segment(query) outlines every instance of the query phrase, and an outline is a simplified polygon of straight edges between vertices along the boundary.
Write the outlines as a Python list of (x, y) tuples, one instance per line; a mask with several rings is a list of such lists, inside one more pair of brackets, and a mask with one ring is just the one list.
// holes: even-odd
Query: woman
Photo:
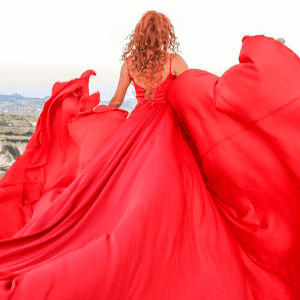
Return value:
[[(109, 105), (119, 108), (122, 104), (129, 85), (133, 79), (135, 90), (139, 90), (142, 99), (145, 92), (145, 101), (149, 101), (151, 95), (155, 88), (161, 87), (162, 83), (170, 77), (176, 77), (188, 69), (187, 65), (180, 55), (166, 52), (169, 48), (175, 51), (175, 44), (177, 47), (177, 51), (180, 44), (176, 41), (173, 26), (165, 15), (151, 11), (144, 15), (143, 19), (137, 25), (133, 35), (131, 35), (132, 40), (127, 45), (127, 51), (123, 54), (122, 59), (125, 60), (127, 53), (131, 54), (121, 68), (121, 74), (118, 86), (116, 92)], [(128, 71), (128, 60), (132, 66)], [(142, 104), (140, 100), (138, 106)]]
[[(271, 205), (267, 198), (270, 187), (264, 184), (260, 195), (252, 185), (262, 179), (251, 164), (255, 160), (249, 149), (259, 144), (262, 137), (269, 152), (269, 158), (273, 158), (266, 130), (264, 135), (256, 134), (249, 144), (246, 136), (232, 144), (231, 140), (239, 131), (246, 132), (263, 115), (280, 107), (278, 100), (272, 107), (269, 101), (270, 95), (277, 100), (282, 99), (281, 91), (268, 93), (278, 82), (271, 76), (264, 89), (253, 89), (274, 66), (274, 56), (281, 54), (286, 70), (292, 70), (300, 78), (295, 67), (299, 59), (293, 56), (277, 41), (261, 36), (244, 39), (240, 58), (242, 68), (232, 68), (220, 78), (202, 70), (189, 70), (181, 57), (167, 52), (176, 41), (169, 21), (164, 15), (151, 11), (145, 14), (137, 26), (128, 50), (131, 54), (122, 66), (120, 80), (116, 93), (109, 106), (100, 105), (94, 110), (100, 94), (88, 95), (87, 84), (92, 71), (84, 73), (81, 78), (67, 83), (54, 85), (52, 97), (48, 100), (37, 125), (37, 129), (21, 159), (10, 168), (1, 181), (3, 198), (1, 210), (12, 213), (1, 224), (9, 225), (0, 248), (0, 299), (248, 299), (297, 299), (299, 292), (297, 282), (299, 273), (298, 242), (296, 218), (299, 214), (296, 189), (291, 190), (291, 197)], [(126, 120), (127, 113), (119, 109), (131, 79), (134, 83), (138, 104)], [(289, 101), (296, 94), (296, 80), (291, 81), (287, 72), (279, 76), (284, 82)], [(267, 101), (267, 106), (258, 103), (254, 112), (247, 105), (241, 110), (239, 104), (256, 92), (262, 102)], [(243, 168), (244, 161), (249, 161), (247, 172), (228, 164), (235, 159)], [(285, 170), (289, 177), (285, 184), (292, 188), (292, 172)], [(262, 57), (264, 51), (254, 51), (263, 45), (267, 47), (268, 57)], [(243, 175), (248, 172), (257, 176), (247, 182)], [(12, 194), (11, 186), (19, 188), (13, 197), (4, 196)], [(229, 108), (231, 99), (236, 100), (231, 112)], [(21, 175), (18, 182), (13, 175), (18, 171)], [(272, 181), (273, 199), (276, 187)], [(263, 129), (272, 129), (272, 125), (267, 124)], [(293, 84), (294, 91), (288, 91)]]

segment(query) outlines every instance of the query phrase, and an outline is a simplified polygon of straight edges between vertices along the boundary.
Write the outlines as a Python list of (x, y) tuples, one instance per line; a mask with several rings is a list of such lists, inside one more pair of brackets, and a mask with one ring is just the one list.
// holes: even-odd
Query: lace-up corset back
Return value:
[[(171, 74), (171, 54), (170, 57), (170, 65), (168, 77), (159, 85), (159, 89), (157, 89), (154, 93), (154, 94), (150, 100), (145, 99), (145, 89), (136, 84), (131, 76), (129, 75), (134, 85), (136, 93), (136, 97), (138, 104), (139, 105), (146, 102), (152, 102), (152, 106), (155, 103), (163, 103), (167, 102), (166, 95), (166, 93), (169, 87), (172, 82), (176, 77), (175, 75)], [(128, 67), (128, 61), (127, 63), (127, 69)]]

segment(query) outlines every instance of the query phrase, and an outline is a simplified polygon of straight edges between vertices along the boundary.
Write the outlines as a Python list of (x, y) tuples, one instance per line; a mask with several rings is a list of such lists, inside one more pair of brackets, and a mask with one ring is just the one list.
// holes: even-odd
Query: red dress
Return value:
[(1, 190), (0, 299), (164, 299), (181, 300), (190, 299), (267, 300), (300, 299), (300, 287), (298, 283), (300, 274), (300, 221), (300, 170), (298, 161), (300, 125), (300, 59), (291, 50), (273, 39), (262, 36), (245, 36), (238, 64), (219, 77), (202, 70), (188, 70), (176, 78), (170, 73), (151, 101), (145, 102), (143, 89), (135, 84), (138, 105), (128, 118), (125, 111), (102, 105), (93, 110), (99, 101), (99, 94), (88, 95), (87, 85), (91, 70), (69, 83), (56, 83), (40, 117), (36, 130), (23, 155), (19, 157), (0, 181)]

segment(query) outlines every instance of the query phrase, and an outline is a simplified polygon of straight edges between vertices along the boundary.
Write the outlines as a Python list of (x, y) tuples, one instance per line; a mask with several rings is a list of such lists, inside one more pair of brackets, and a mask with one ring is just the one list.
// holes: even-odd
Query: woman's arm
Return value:
[(113, 97), (110, 102), (109, 105), (110, 106), (112, 106), (118, 108), (122, 105), (123, 101), (120, 102), (119, 100)]
[(178, 76), (185, 71), (189, 69), (188, 66), (182, 57), (178, 54), (177, 53), (174, 57), (174, 61), (175, 73), (176, 77)]
[(113, 107), (119, 108), (122, 104), (127, 91), (128, 87), (129, 86), (131, 81), (128, 71), (126, 67), (126, 61), (125, 61), (122, 66), (121, 69), (119, 83), (116, 91), (115, 94), (111, 100), (109, 104), (111, 106), (115, 106)]

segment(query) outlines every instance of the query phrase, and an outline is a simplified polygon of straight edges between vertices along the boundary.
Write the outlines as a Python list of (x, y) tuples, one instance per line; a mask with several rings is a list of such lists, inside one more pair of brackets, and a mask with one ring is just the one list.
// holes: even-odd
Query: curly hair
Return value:
[(167, 60), (167, 50), (169, 49), (174, 53), (176, 53), (176, 46), (179, 53), (178, 47), (181, 43), (176, 42), (176, 37), (174, 33), (174, 28), (170, 21), (164, 14), (152, 10), (146, 12), (141, 19), (130, 36), (130, 40), (124, 49), (121, 60), (126, 60), (127, 56), (132, 58), (129, 68), (136, 74), (139, 82), (141, 77), (144, 77), (145, 87), (145, 95), (146, 99), (150, 99), (154, 92), (159, 87), (159, 82), (162, 78), (163, 67)]

